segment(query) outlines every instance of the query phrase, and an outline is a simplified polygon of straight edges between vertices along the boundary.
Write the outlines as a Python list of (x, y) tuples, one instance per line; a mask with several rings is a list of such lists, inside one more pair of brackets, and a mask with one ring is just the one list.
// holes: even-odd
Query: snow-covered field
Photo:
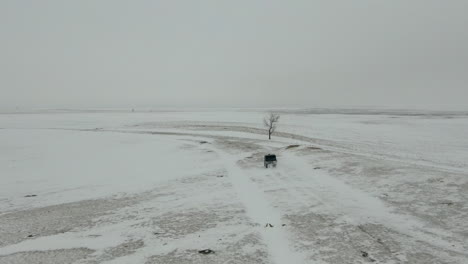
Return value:
[[(283, 109), (277, 132), (269, 142), (262, 126), (263, 110), (199, 110), (138, 112), (110, 111), (50, 111), (0, 114), (0, 263), (231, 263), (410, 263), (468, 263), (468, 114), (459, 112), (357, 111), (308, 111)], [(278, 157), (278, 167), (269, 170), (263, 167), (263, 155), (274, 152)], [(212, 254), (198, 253), (204, 249), (214, 250)]]

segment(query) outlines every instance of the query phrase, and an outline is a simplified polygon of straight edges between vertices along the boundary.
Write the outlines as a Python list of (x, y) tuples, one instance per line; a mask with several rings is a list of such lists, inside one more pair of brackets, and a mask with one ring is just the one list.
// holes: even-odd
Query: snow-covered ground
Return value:
[[(327, 263), (468, 263), (468, 115), (459, 112), (357, 111), (322, 111), (282, 110), (278, 132), (268, 141), (261, 120), (265, 113), (260, 110), (219, 110), (201, 110), (128, 112), (120, 111), (50, 111), (0, 114), (0, 263)], [(274, 169), (263, 169), (262, 157), (268, 153), (278, 154), (279, 165)], [(197, 251), (210, 248), (214, 253), (205, 255)]]

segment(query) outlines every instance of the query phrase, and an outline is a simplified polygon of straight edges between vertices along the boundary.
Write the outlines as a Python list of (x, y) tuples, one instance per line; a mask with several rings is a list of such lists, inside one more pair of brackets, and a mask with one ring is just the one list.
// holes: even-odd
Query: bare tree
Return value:
[(275, 132), (278, 121), (279, 121), (280, 115), (275, 114), (273, 113), (269, 113), (269, 115), (264, 118), (263, 123), (264, 121), (264, 126), (268, 128), (268, 132), (269, 140), (271, 140), (271, 135)]

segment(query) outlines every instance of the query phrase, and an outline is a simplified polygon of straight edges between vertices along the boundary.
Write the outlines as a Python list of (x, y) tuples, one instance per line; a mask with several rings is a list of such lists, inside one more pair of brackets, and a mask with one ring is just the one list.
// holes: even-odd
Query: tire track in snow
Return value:
[(313, 173), (303, 168), (309, 167), (308, 163), (293, 154), (283, 153), (282, 157), (290, 167), (288, 168), (298, 177), (297, 180), (309, 187), (315, 193), (320, 194), (321, 198), (317, 195), (314, 195), (319, 202), (321, 202), (330, 213), (340, 213), (344, 215), (355, 224), (360, 224), (370, 222), (377, 222), (391, 229), (403, 234), (407, 234), (417, 241), (423, 241), (429, 245), (463, 256), (467, 256), (466, 251), (467, 249), (463, 242), (463, 238), (447, 230), (442, 230), (435, 227), (426, 226), (422, 220), (409, 215), (404, 215), (395, 213), (381, 201), (359, 190), (355, 189), (343, 182), (323, 172), (315, 172)]
[[(228, 176), (241, 201), (245, 207), (248, 217), (250, 217), (254, 223), (259, 224), (259, 230), (268, 249), (272, 261), (277, 264), (295, 264), (306, 263), (303, 255), (291, 249), (291, 244), (289, 241), (289, 236), (282, 226), (282, 221), (281, 216), (270, 204), (263, 193), (236, 164), (238, 157), (226, 153), (222, 151), (217, 151), (220, 158), (224, 161)], [(274, 227), (265, 227), (269, 223)]]

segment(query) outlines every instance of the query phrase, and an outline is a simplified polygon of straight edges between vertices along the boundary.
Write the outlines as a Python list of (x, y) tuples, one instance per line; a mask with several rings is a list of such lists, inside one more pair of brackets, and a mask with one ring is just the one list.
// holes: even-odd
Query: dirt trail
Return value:
[[(381, 200), (352, 187), (322, 171), (315, 171), (301, 158), (289, 153), (283, 153), (282, 157), (287, 166), (282, 168), (284, 174), (289, 171), (296, 170), (296, 175), (299, 176), (296, 180), (309, 187), (311, 191), (315, 194), (314, 197), (327, 206), (327, 209), (336, 214), (342, 214), (346, 216), (357, 224), (372, 222), (382, 224), (396, 231), (410, 236), (427, 244), (457, 254), (467, 256), (468, 248), (461, 242), (462, 238), (454, 234), (447, 230), (443, 230), (429, 226), (424, 220), (408, 215), (404, 215), (393, 213), (393, 209), (381, 201)], [(455, 238), (459, 239), (459, 241), (453, 240)]]
[(228, 172), (228, 176), (241, 201), (246, 208), (248, 217), (259, 226), (259, 230), (265, 243), (268, 248), (270, 256), (275, 264), (280, 264), (285, 263), (296, 264), (305, 263), (304, 259), (299, 253), (292, 250), (290, 240), (291, 237), (284, 228), (282, 215), (278, 211), (274, 209), (266, 198), (262, 190), (257, 187), (242, 170), (236, 164), (239, 158), (234, 155), (230, 155), (222, 151), (218, 151), (218, 153), (225, 163), (226, 168)]

